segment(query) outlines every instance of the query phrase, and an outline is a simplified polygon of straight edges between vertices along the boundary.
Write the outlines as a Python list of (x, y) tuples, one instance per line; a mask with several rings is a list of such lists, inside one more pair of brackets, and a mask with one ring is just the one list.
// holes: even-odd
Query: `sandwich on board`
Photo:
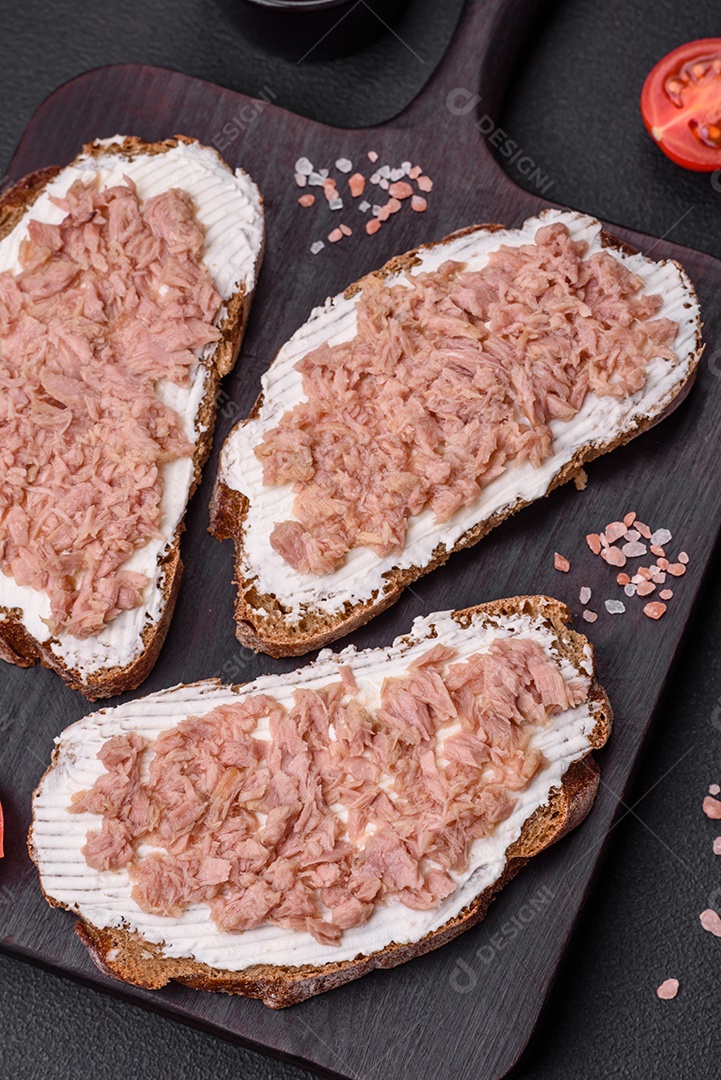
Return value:
[(316, 309), (280, 351), (263, 379), (262, 392), (250, 417), (231, 432), (223, 449), (211, 512), (211, 532), (235, 543), (236, 635), (242, 643), (275, 656), (300, 655), (345, 635), (399, 599), (403, 587), (442, 563), (456, 550), (473, 544), (512, 513), (580, 474), (585, 463), (638, 435), (677, 405), (691, 385), (701, 350), (699, 308), (691, 282), (677, 262), (654, 262), (604, 233), (599, 222), (578, 212), (549, 210), (514, 230), (495, 225), (469, 228), (395, 259)]
[(154, 144), (118, 136), (90, 144), (68, 167), (43, 169), (19, 182), (0, 201), (0, 658), (25, 667), (41, 661), (92, 700), (137, 687), (151, 670), (167, 632), (182, 573), (179, 548), (185, 510), (210, 449), (219, 381), (235, 364), (257, 278), (263, 246), (263, 204), (255, 183), (240, 169), (233, 171), (213, 149), (181, 136)]
[(592, 752), (607, 740), (613, 716), (605, 694), (596, 681), (592, 648), (584, 637), (568, 628), (569, 610), (557, 601), (535, 595), (417, 619), (410, 633), (388, 647), (326, 654), (305, 668), (230, 688), (213, 680), (171, 689), (87, 716), (65, 730), (35, 794), (29, 846), (47, 900), (78, 915), (77, 932), (102, 971), (139, 986), (155, 989), (174, 979), (194, 987), (260, 998), (272, 1008), (283, 1008), (380, 968), (391, 967), (438, 947), (482, 919), (492, 899), (526, 861), (580, 823), (591, 807), (599, 780)]

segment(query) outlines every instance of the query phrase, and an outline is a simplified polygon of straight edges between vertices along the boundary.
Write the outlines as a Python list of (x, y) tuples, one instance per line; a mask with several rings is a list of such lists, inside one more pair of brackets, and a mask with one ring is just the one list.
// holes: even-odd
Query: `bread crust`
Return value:
[[(97, 928), (80, 917), (75, 929), (97, 967), (107, 975), (147, 989), (158, 989), (173, 980), (197, 989), (217, 991), (260, 999), (272, 1009), (282, 1009), (360, 977), (373, 970), (391, 968), (442, 946), (484, 919), (492, 900), (532, 857), (556, 842), (582, 822), (591, 809), (599, 784), (600, 771), (591, 751), (603, 747), (610, 734), (614, 717), (607, 695), (597, 681), (594, 662), (588, 698), (597, 722), (589, 739), (589, 752), (566, 770), (559, 787), (552, 789), (548, 803), (538, 807), (527, 819), (517, 840), (507, 848), (505, 867), (496, 881), (482, 892), (457, 916), (416, 942), (388, 945), (376, 952), (346, 961), (294, 967), (258, 964), (238, 972), (213, 967), (190, 958), (164, 957), (161, 946), (150, 944), (124, 928)], [(572, 613), (564, 603), (546, 596), (524, 596), (482, 604), (452, 613), (461, 626), (479, 613), (498, 618), (519, 614), (542, 615), (557, 634), (558, 653), (578, 667), (588, 642), (584, 636), (569, 628)], [(31, 828), (27, 843), (32, 860), (38, 863)], [(50, 906), (65, 907), (46, 894)], [(47, 773), (53, 768), (59, 753), (57, 748)]]
[[(211, 500), (209, 531), (219, 540), (231, 539), (235, 545), (234, 579), (237, 589), (234, 613), (237, 639), (246, 647), (276, 657), (299, 656), (328, 645), (363, 625), (396, 602), (406, 586), (445, 563), (453, 553), (476, 544), (495, 527), (534, 501), (519, 499), (511, 507), (479, 522), (463, 534), (451, 548), (439, 543), (426, 565), (391, 570), (385, 576), (388, 583), (383, 594), (347, 606), (344, 612), (329, 614), (317, 608), (290, 625), (274, 595), (258, 593), (252, 581), (244, 576), (244, 526), (250, 503), (242, 493), (228, 487), (219, 474)], [(661, 421), (679, 406), (691, 389), (703, 347), (700, 325), (696, 334), (696, 347), (688, 378), (669, 399), (660, 415), (642, 418), (613, 439), (596, 441), (583, 447), (551, 479), (544, 495), (571, 481), (583, 482), (583, 467), (596, 458), (623, 445)], [(427, 244), (392, 259), (379, 270), (350, 285), (343, 294), (347, 299), (357, 294), (370, 277), (386, 277), (409, 269), (419, 262), (419, 253), (439, 244)], [(602, 230), (601, 241), (605, 248), (634, 255), (634, 248)], [(481, 229), (492, 232), (506, 230), (502, 224), (489, 224), (464, 228), (449, 235), (440, 244)], [(257, 417), (263, 402), (262, 392), (247, 418), (240, 426)], [(697, 297), (690, 283), (690, 296)]]
[[(67, 665), (52, 649), (55, 639), (40, 642), (29, 633), (24, 624), (22, 609), (0, 606), (0, 658), (21, 667), (29, 667), (38, 663), (57, 672), (72, 689), (80, 691), (90, 702), (136, 688), (147, 678), (157, 659), (168, 632), (179, 590), (183, 567), (180, 555), (180, 540), (185, 528), (183, 515), (158, 566), (162, 582), (162, 611), (159, 619), (145, 627), (142, 633), (142, 647), (131, 663), (125, 666), (109, 666), (87, 677)], [(204, 397), (199, 407), (196, 422), (200, 431), (193, 455), (194, 474), (186, 503), (186, 508), (200, 481), (203, 467), (211, 451), (216, 415), (216, 401), (221, 379), (234, 367), (248, 319), (254, 291), (247, 293), (242, 286), (225, 304), (226, 314), (220, 328), (221, 336), (211, 356), (203, 360), (208, 375)], [(62, 167), (51, 167), (29, 174), (10, 188), (0, 200), (0, 240), (7, 236), (49, 183), (62, 171)], [(152, 144), (132, 135), (121, 142), (106, 144), (89, 144), (83, 147), (82, 156), (129, 155), (151, 155), (164, 153), (181, 143), (192, 144), (198, 141), (180, 134)], [(263, 253), (262, 247), (255, 263), (255, 278), (260, 270)], [(216, 153), (219, 161), (230, 170), (230, 166)]]

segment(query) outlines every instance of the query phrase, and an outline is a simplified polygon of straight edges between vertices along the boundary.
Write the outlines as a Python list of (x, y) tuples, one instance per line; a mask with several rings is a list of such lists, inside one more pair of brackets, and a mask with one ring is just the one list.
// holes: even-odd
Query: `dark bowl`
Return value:
[(409, 0), (225, 0), (233, 6), (242, 32), (252, 41), (267, 50), (297, 62), (325, 60), (347, 55), (369, 44), (388, 31)]

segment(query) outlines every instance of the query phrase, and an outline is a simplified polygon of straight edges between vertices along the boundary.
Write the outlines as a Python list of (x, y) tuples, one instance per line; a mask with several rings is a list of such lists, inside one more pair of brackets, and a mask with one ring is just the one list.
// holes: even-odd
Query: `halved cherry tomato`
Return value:
[(658, 62), (646, 78), (641, 95), (641, 111), (646, 128), (664, 153), (674, 162), (693, 171), (711, 171), (721, 168), (721, 38), (707, 38), (690, 42), (675, 49)]

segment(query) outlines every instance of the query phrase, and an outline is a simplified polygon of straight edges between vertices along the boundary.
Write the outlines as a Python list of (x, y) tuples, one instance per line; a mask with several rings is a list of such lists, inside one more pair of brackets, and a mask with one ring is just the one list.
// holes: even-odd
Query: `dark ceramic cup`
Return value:
[(237, 19), (243, 33), (251, 40), (267, 50), (298, 62), (325, 60), (349, 54), (374, 41), (390, 28), (409, 0), (235, 0)]

